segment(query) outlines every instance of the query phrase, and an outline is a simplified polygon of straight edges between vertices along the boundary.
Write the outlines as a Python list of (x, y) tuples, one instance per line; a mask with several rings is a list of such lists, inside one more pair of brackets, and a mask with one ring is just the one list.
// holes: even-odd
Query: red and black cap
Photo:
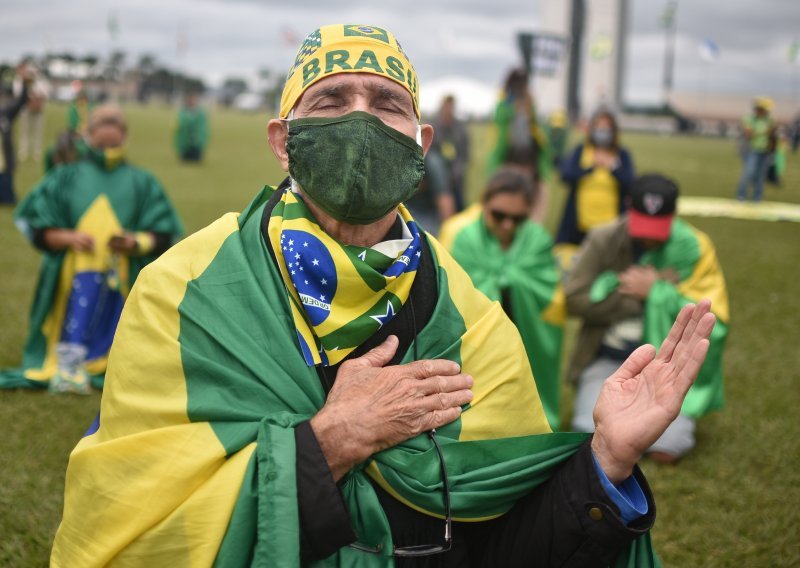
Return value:
[(639, 177), (635, 182), (631, 191), (631, 205), (628, 215), (628, 230), (631, 237), (664, 241), (668, 240), (671, 232), (672, 222), (676, 212), (679, 191), (676, 183), (672, 180), (659, 174), (649, 174)]

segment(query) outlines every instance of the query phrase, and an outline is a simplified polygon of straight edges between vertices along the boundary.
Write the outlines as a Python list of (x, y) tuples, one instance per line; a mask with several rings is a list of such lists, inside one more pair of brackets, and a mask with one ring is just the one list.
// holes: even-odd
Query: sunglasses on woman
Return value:
[(496, 224), (501, 224), (507, 219), (511, 221), (515, 226), (518, 226), (528, 219), (528, 214), (516, 215), (510, 214), (502, 211), (491, 209), (489, 212)]

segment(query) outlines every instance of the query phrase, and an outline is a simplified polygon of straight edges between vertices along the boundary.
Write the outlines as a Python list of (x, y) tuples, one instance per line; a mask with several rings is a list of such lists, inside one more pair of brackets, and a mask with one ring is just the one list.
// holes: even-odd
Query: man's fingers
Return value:
[(701, 339), (694, 347), (690, 355), (681, 369), (679, 369), (679, 375), (682, 384), (684, 396), (694, 382), (705, 360), (710, 344), (708, 339)]
[(419, 380), (417, 387), (422, 395), (426, 396), (434, 394), (452, 392), (471, 388), (473, 384), (473, 380), (470, 375), (460, 374), (454, 375), (439, 375)]
[(443, 410), (437, 410), (429, 413), (426, 421), (427, 425), (423, 431), (425, 431), (440, 427), (455, 421), (460, 416), (461, 412), (460, 405)]
[(460, 373), (460, 366), (456, 363), (452, 361), (444, 359), (427, 359), (413, 362), (405, 365), (405, 369), (413, 378), (420, 379), (425, 379), (439, 375), (446, 376), (452, 376)]
[(459, 407), (471, 402), (473, 398), (473, 394), (471, 390), (460, 390), (453, 392), (439, 393), (424, 397), (421, 402), (422, 409), (429, 411), (435, 411), (446, 410), (455, 407)]
[(652, 361), (655, 355), (655, 349), (652, 345), (646, 344), (637, 348), (623, 363), (614, 375), (618, 377), (626, 380), (636, 376)]
[(678, 373), (683, 374), (686, 366), (691, 365), (696, 353), (696, 349), (698, 344), (705, 341), (707, 343), (716, 321), (716, 317), (710, 313), (705, 313), (697, 323), (691, 337), (683, 341), (680, 349), (676, 350), (676, 353), (672, 361)]
[(680, 311), (666, 339), (664, 340), (658, 353), (657, 359), (666, 362), (670, 360), (680, 339), (683, 335), (683, 333), (695, 310), (695, 304), (687, 304)]
[(391, 334), (383, 343), (361, 356), (351, 361), (351, 366), (364, 367), (371, 367), (378, 368), (383, 367), (389, 363), (396, 352), (399, 344), (398, 338)]

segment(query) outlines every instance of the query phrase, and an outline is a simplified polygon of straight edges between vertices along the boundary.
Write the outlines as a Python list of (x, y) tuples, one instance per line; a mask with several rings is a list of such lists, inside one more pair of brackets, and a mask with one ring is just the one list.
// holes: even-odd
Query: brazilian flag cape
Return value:
[[(88, 159), (56, 168), (41, 181), (20, 204), (14, 214), (15, 222), (24, 235), (32, 240), (36, 229), (55, 228), (74, 229), (91, 235), (95, 241), (95, 250), (89, 254), (74, 251), (44, 252), (29, 319), (29, 331), (20, 368), (0, 371), (0, 388), (46, 387), (56, 370), (57, 360), (55, 350), (65, 324), (64, 320), (75, 284), (89, 286), (107, 279), (111, 270), (119, 282), (115, 289), (103, 291), (117, 298), (106, 298), (108, 305), (117, 304), (117, 313), (141, 269), (155, 258), (151, 256), (132, 257), (112, 255), (106, 245), (110, 237), (123, 231), (164, 233), (177, 238), (184, 232), (179, 218), (161, 186), (151, 174), (122, 162), (110, 170), (94, 161)], [(117, 320), (113, 318), (93, 338), (88, 352), (87, 369), (96, 388), (102, 387), (108, 354)]]
[(482, 216), (462, 228), (454, 237), (450, 251), (454, 259), (464, 268), (475, 286), (491, 300), (501, 301), (501, 290), (505, 288), (509, 291), (513, 320), (521, 335), (536, 382), (539, 395), (550, 426), (554, 429), (559, 429), (559, 395), (560, 357), (566, 311), (565, 298), (558, 269), (552, 253), (552, 239), (541, 225), (528, 221), (518, 227), (514, 240), (508, 250), (503, 250), (496, 238), (487, 229)]
[(183, 108), (179, 111), (178, 120), (178, 124), (175, 132), (174, 143), (176, 150), (179, 154), (184, 152), (191, 147), (196, 147), (202, 150), (206, 146), (208, 139), (208, 122), (206, 114), (204, 110), (200, 108), (188, 109), (190, 108)]
[[(659, 249), (647, 251), (639, 260), (639, 264), (652, 266), (660, 271), (670, 269), (677, 273), (679, 281), (676, 285), (664, 279), (655, 280), (645, 303), (644, 318), (643, 343), (658, 345), (665, 339), (678, 313), (685, 304), (707, 298), (711, 300), (711, 309), (718, 319), (710, 337), (710, 344), (706, 359), (693, 386), (689, 390), (680, 413), (695, 418), (725, 407), (722, 358), (730, 322), (729, 302), (724, 276), (711, 240), (707, 235), (677, 217), (673, 222), (671, 236), (665, 245)], [(598, 276), (590, 290), (590, 301), (600, 302), (615, 290), (619, 283), (616, 273), (607, 271)]]
[[(142, 272), (126, 304), (111, 353), (99, 421), (73, 451), (67, 471), (64, 516), (56, 537), (51, 560), (53, 566), (299, 566), (299, 525), (296, 482), (294, 425), (312, 417), (325, 403), (325, 394), (315, 367), (307, 365), (299, 343), (284, 282), (268, 251), (260, 228), (264, 207), (272, 190), (267, 187), (241, 215), (229, 214), (175, 246)], [(477, 521), (503, 515), (518, 498), (543, 481), (587, 439), (585, 434), (551, 434), (541, 408), (527, 358), (517, 356), (525, 347), (501, 308), (471, 287), (468, 277), (435, 240), (427, 236), (435, 258), (439, 298), (430, 321), (416, 338), (420, 358), (450, 358), (474, 377), (474, 399), (458, 420), (437, 430), (449, 473), (454, 518)], [(383, 554), (370, 554), (346, 547), (312, 566), (393, 566), (391, 531), (370, 480), (377, 483), (410, 507), (441, 517), (443, 498), (439, 459), (425, 435), (375, 455), (339, 482), (360, 543), (383, 546)], [(654, 560), (647, 533), (620, 560), (620, 565), (649, 566)]]

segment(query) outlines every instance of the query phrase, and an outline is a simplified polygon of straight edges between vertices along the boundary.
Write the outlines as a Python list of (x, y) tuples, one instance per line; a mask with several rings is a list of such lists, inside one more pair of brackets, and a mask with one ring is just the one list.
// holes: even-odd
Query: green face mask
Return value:
[(368, 224), (380, 219), (415, 192), (424, 175), (424, 166), (422, 149), (415, 140), (384, 124), (379, 118), (364, 112), (353, 112), (337, 118), (305, 118), (290, 121), (287, 144), (290, 174), (310, 200), (335, 219), (350, 224)]

